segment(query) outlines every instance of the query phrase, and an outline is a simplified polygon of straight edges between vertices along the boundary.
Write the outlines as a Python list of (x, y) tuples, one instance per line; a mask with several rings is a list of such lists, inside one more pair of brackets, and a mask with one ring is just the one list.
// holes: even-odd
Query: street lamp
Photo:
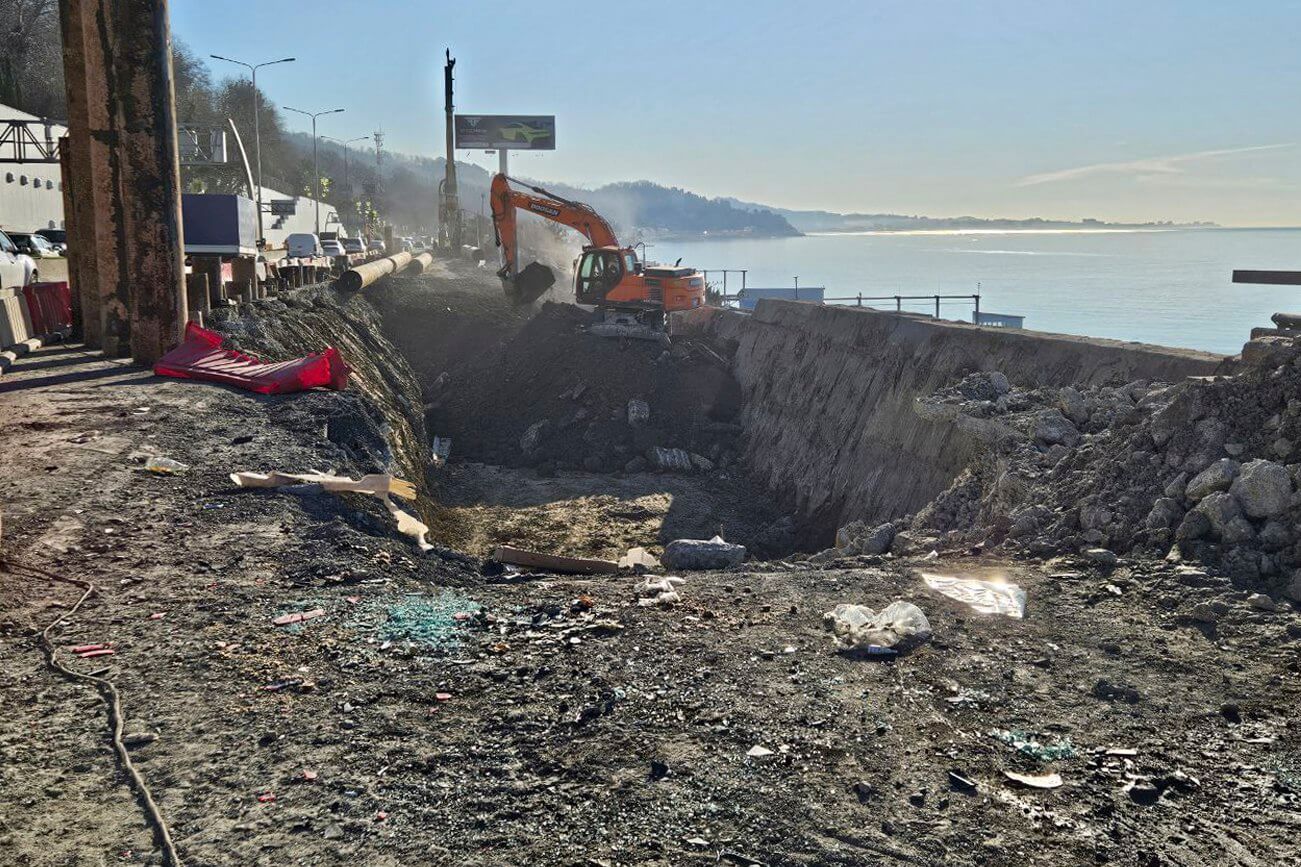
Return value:
[(251, 74), (253, 95), (255, 136), (255, 156), (257, 173), (256, 182), (256, 194), (257, 222), (259, 241), (263, 240), (262, 193), (262, 169), (260, 155), (259, 94), (256, 83), (256, 70), (261, 67), (282, 63), (292, 62), (296, 59), (291, 57), (260, 63), (255, 65), (213, 54), (211, 58), (233, 63), (248, 68)]
[(320, 228), (319, 212), (320, 198), (319, 184), (320, 180), (317, 147), (316, 120), (319, 116), (346, 111), (342, 108), (338, 108), (314, 113), (299, 109), (283, 106), (285, 110), (305, 115), (312, 119), (313, 152), (314, 164), (314, 190), (315, 212), (315, 231), (319, 236)]
[(351, 189), (349, 181), (348, 166), (348, 146), (353, 143), (360, 141), (368, 141), (372, 136), (366, 135), (347, 140), (342, 140), (327, 136), (321, 136), (323, 139), (337, 143), (342, 145), (343, 149), (345, 174), (344, 179), (345, 186), (348, 190), (348, 195), (351, 196)]

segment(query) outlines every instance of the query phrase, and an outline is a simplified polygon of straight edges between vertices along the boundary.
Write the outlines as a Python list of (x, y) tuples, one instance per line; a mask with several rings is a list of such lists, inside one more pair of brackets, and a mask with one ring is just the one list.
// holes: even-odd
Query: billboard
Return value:
[(468, 115), (456, 114), (455, 119), (455, 148), (460, 149), (488, 149), (555, 150), (555, 116), (487, 115)]

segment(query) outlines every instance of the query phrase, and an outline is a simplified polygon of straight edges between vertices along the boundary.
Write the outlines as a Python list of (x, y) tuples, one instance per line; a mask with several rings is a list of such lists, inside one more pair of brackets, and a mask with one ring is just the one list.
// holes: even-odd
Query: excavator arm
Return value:
[(554, 275), (547, 267), (534, 262), (522, 271), (518, 268), (517, 210), (521, 209), (578, 231), (594, 246), (620, 246), (611, 225), (589, 206), (562, 198), (541, 188), (521, 184), (528, 192), (512, 188), (512, 179), (498, 172), (493, 178), (490, 197), (496, 242), (502, 253), (502, 267), (498, 272), (508, 296), (525, 303), (535, 300), (554, 282)]

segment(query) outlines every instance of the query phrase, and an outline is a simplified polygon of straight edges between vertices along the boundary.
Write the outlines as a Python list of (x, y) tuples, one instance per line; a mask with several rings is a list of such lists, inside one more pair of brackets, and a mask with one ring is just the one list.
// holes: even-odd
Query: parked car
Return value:
[(4, 232), (0, 231), (0, 288), (21, 288), (39, 279), (36, 265), (32, 258), (20, 252), (15, 244)]
[(320, 240), (317, 235), (310, 233), (292, 233), (286, 237), (286, 255), (290, 258), (307, 258), (323, 255)]
[(346, 255), (344, 247), (340, 241), (331, 239), (325, 239), (320, 242), (322, 251), (325, 256), (336, 257)]
[(366, 248), (364, 242), (361, 238), (351, 237), (342, 239), (341, 243), (345, 252), (349, 254), (353, 254), (364, 253)]
[(49, 258), (57, 258), (59, 254), (42, 235), (25, 232), (9, 232), (8, 235), (11, 241), (17, 246), (18, 250), (34, 259)]
[(412, 238), (405, 237), (401, 239), (401, 246), (403, 251), (408, 252), (415, 252), (415, 243)]
[(66, 255), (67, 245), (67, 235), (66, 230), (62, 229), (48, 228), (37, 229), (35, 234), (45, 238), (50, 243), (52, 247), (62, 255)]
[(366, 248), (368, 252), (384, 253), (386, 249), (384, 242), (379, 239), (373, 239), (367, 243)]

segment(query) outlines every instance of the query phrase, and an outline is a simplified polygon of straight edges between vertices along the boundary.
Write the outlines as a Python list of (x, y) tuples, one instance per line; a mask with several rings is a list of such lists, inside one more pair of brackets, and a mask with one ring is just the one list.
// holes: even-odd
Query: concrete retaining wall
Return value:
[(1013, 384), (1021, 386), (1119, 383), (1140, 379), (1172, 381), (1227, 369), (1224, 357), (1201, 352), (1037, 332), (989, 328), (856, 308), (763, 299), (753, 314), (709, 308), (675, 322), (675, 328), (705, 330), (735, 345), (734, 371), (743, 389), (748, 462), (775, 491), (787, 497), (818, 532), (827, 534), (850, 519), (885, 520), (915, 511), (944, 489), (973, 456), (976, 444), (950, 426), (921, 420), (911, 408), (915, 399), (976, 370), (1002, 371)]

